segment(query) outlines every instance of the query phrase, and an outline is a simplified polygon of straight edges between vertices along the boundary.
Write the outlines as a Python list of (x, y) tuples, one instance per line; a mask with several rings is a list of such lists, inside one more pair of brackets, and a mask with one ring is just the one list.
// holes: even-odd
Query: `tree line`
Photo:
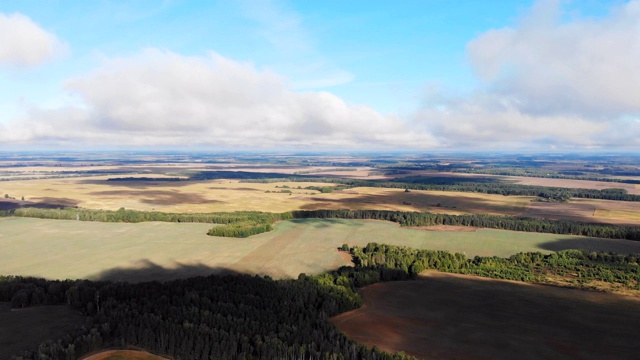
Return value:
[(464, 226), (530, 232), (561, 234), (613, 239), (640, 240), (640, 226), (632, 226), (590, 223), (566, 220), (553, 220), (511, 216), (480, 214), (469, 214), (457, 215), (422, 212), (414, 212), (379, 210), (304, 210), (279, 213), (270, 213), (251, 211), (202, 213), (198, 214), (185, 214), (138, 211), (121, 209), (117, 211), (80, 209), (76, 208), (52, 209), (20, 208), (1, 212), (0, 215), (86, 221), (123, 222), (160, 221), (171, 222), (198, 222), (218, 224), (209, 230), (208, 234), (212, 236), (233, 237), (247, 237), (272, 230), (275, 222), (283, 220), (313, 218), (371, 219), (392, 221), (407, 227), (443, 225)]
[(256, 182), (263, 183), (287, 181), (292, 182), (307, 182), (312, 181), (339, 184), (346, 188), (357, 187), (374, 187), (434, 191), (450, 191), (495, 194), (507, 196), (536, 196), (542, 198), (567, 197), (624, 201), (640, 201), (640, 195), (630, 194), (624, 189), (592, 189), (538, 186), (507, 183), (493, 179), (488, 180), (470, 179), (464, 179), (452, 177), (425, 177), (417, 176), (411, 177), (398, 178), (390, 181), (386, 180), (370, 180), (335, 178), (316, 178), (312, 179), (299, 177), (277, 178), (245, 179), (240, 182)]

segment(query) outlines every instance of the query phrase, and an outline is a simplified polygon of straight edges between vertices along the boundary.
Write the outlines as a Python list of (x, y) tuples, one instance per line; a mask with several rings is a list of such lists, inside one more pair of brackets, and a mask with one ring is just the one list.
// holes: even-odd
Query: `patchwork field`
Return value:
[(42, 342), (49, 339), (56, 339), (83, 325), (83, 316), (75, 310), (66, 306), (41, 306), (22, 309), (16, 309), (12, 310), (9, 303), (0, 303), (0, 360), (8, 360), (13, 355), (21, 351), (35, 348)]
[(117, 210), (122, 207), (129, 209), (174, 212), (206, 212), (252, 210), (256, 211), (279, 212), (294, 210), (335, 209), (370, 209), (412, 211), (424, 211), (453, 214), (472, 213), (484, 213), (506, 215), (519, 215), (618, 224), (640, 225), (640, 202), (581, 199), (573, 199), (568, 203), (552, 203), (532, 202), (533, 197), (441, 191), (417, 191), (405, 192), (401, 189), (360, 187), (326, 193), (303, 189), (309, 186), (328, 187), (334, 184), (308, 182), (242, 183), (236, 180), (188, 181), (107, 181), (109, 176), (79, 178), (59, 178), (0, 182), (0, 194), (4, 193), (13, 199), (0, 198), (0, 209), (13, 208), (20, 206), (38, 206), (43, 207), (76, 206), (93, 209)]
[(390, 244), (466, 253), (468, 257), (489, 255), (508, 256), (519, 251), (540, 251), (545, 253), (570, 248), (582, 248), (598, 251), (612, 251), (620, 253), (640, 252), (640, 242), (588, 238), (562, 235), (515, 232), (501, 230), (481, 229), (474, 231), (431, 231), (403, 228), (392, 222), (365, 220), (312, 219), (284, 221), (276, 224), (274, 231), (243, 239), (212, 237), (205, 235), (211, 224), (164, 223), (154, 222), (131, 224), (12, 218), (0, 218), (0, 274), (36, 276), (55, 279), (80, 278), (141, 281), (204, 275), (225, 271), (264, 274), (277, 278), (297, 277), (300, 273), (315, 274), (349, 264), (349, 257), (335, 250), (344, 243), (363, 246), (372, 241)]
[(383, 350), (395, 352), (402, 351), (423, 359), (636, 359), (640, 346), (637, 339), (637, 324), (640, 319), (640, 299), (621, 296), (578, 290), (426, 271), (418, 280), (375, 284), (361, 289), (364, 300), (364, 307), (336, 316), (331, 320), (352, 339), (370, 346), (376, 345)]

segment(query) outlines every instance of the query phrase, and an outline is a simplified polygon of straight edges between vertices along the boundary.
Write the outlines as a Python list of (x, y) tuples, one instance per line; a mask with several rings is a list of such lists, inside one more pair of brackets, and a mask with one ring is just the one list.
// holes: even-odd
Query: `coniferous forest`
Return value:
[(86, 317), (85, 326), (61, 339), (51, 339), (35, 349), (16, 355), (13, 359), (72, 359), (95, 350), (132, 345), (177, 359), (408, 359), (403, 353), (389, 354), (359, 345), (342, 334), (328, 321), (330, 317), (358, 307), (363, 303), (356, 289), (382, 281), (407, 280), (428, 269), (545, 284), (549, 275), (576, 277), (571, 286), (586, 287), (594, 280), (633, 290), (640, 290), (640, 274), (637, 255), (619, 255), (568, 250), (546, 255), (539, 253), (518, 253), (509, 258), (487, 257), (467, 259), (464, 255), (371, 243), (362, 248), (343, 246), (342, 250), (349, 249), (356, 267), (343, 267), (333, 272), (312, 276), (302, 274), (295, 280), (273, 280), (269, 277), (233, 275), (198, 277), (168, 282), (125, 283), (78, 280), (54, 281), (34, 278), (0, 277), (0, 301), (10, 301), (14, 308), (42, 305), (65, 304), (80, 310)]

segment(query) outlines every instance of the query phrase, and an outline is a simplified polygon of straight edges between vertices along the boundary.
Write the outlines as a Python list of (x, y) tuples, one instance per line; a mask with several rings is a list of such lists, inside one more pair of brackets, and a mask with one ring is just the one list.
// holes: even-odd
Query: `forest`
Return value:
[(86, 317), (85, 326), (64, 338), (47, 340), (36, 349), (15, 355), (14, 359), (72, 359), (97, 349), (135, 345), (158, 354), (168, 355), (176, 359), (364, 359), (409, 359), (404, 353), (389, 354), (362, 346), (344, 336), (328, 321), (329, 317), (359, 307), (362, 302), (356, 289), (382, 281), (408, 280), (427, 269), (538, 283), (544, 283), (550, 275), (573, 276), (572, 286), (582, 287), (592, 281), (599, 281), (636, 290), (640, 289), (639, 255), (621, 255), (568, 250), (546, 255), (539, 253), (519, 253), (508, 258), (488, 257), (467, 258), (462, 254), (369, 243), (363, 248), (344, 246), (352, 255), (356, 267), (343, 267), (335, 271), (315, 276), (300, 275), (296, 280), (273, 280), (268, 277), (237, 275), (198, 277), (167, 282), (127, 283), (57, 280), (0, 276), (0, 301), (10, 301), (14, 308), (42, 305), (64, 304), (80, 310)]

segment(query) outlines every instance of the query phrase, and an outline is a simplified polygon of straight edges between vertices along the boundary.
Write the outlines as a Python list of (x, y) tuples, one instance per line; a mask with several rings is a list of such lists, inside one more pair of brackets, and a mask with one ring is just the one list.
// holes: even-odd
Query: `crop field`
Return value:
[(157, 222), (137, 223), (105, 223), (23, 218), (1, 218), (0, 223), (0, 274), (34, 276), (57, 279), (80, 278), (142, 281), (178, 278), (224, 272), (266, 274), (276, 278), (295, 278), (301, 273), (316, 274), (350, 264), (348, 255), (335, 250), (344, 243), (362, 246), (372, 242), (465, 253), (469, 257), (480, 255), (508, 256), (520, 251), (540, 251), (545, 253), (570, 248), (583, 248), (596, 251), (612, 251), (620, 253), (640, 253), (640, 242), (485, 229), (473, 231), (431, 231), (403, 228), (392, 222), (369, 220), (313, 219), (284, 221), (277, 223), (274, 231), (243, 239), (212, 237), (205, 234), (211, 224), (161, 223)]
[(504, 176), (505, 177), (500, 177), (514, 182), (515, 184), (543, 186), (558, 187), (575, 188), (594, 189), (599, 190), (615, 188), (620, 189), (625, 189), (630, 194), (640, 194), (640, 185), (623, 183), (599, 181), (564, 179), (526, 177)]
[(427, 191), (413, 190), (405, 193), (402, 189), (359, 187), (325, 193), (304, 189), (309, 186), (330, 187), (335, 184), (306, 182), (244, 183), (237, 180), (183, 181), (107, 181), (109, 175), (79, 178), (54, 178), (23, 181), (0, 181), (0, 191), (14, 199), (0, 198), (0, 209), (21, 206), (39, 206), (44, 207), (77, 206), (92, 209), (116, 210), (122, 207), (137, 210), (153, 210), (169, 212), (206, 212), (250, 210), (254, 211), (281, 212), (294, 210), (337, 209), (368, 209), (414, 211), (425, 211), (450, 214), (483, 213), (502, 215), (521, 215), (537, 217), (618, 224), (640, 225), (640, 202), (582, 199), (573, 199), (568, 203), (554, 203), (532, 202), (533, 197), (442, 191)]
[(35, 348), (42, 342), (49, 339), (54, 339), (62, 336), (83, 324), (83, 316), (78, 311), (66, 306), (42, 306), (10, 310), (10, 303), (0, 303), (0, 359), (4, 360), (21, 351)]
[(361, 289), (365, 304), (361, 308), (334, 317), (332, 321), (353, 340), (391, 352), (403, 351), (421, 359), (560, 359), (564, 358), (585, 359), (635, 359), (640, 348), (637, 338), (637, 324), (640, 319), (640, 300), (623, 296), (579, 290), (427, 271), (417, 280), (375, 284)]

